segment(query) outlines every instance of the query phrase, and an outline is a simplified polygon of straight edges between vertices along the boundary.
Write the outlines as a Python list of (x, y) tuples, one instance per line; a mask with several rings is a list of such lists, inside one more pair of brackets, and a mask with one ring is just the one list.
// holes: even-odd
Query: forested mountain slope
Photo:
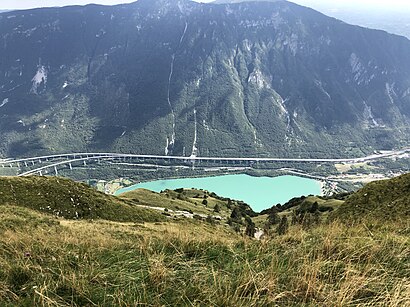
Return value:
[(0, 156), (29, 156), (46, 153), (94, 150), (153, 154), (233, 156), (269, 156), (318, 157), (358, 155), (377, 149), (387, 149), (408, 144), (410, 105), (410, 41), (405, 38), (346, 24), (307, 8), (284, 1), (272, 2), (251, 2), (232, 4), (203, 4), (182, 0), (140, 0), (129, 5), (107, 6), (90, 5), (8, 12), (0, 15)]

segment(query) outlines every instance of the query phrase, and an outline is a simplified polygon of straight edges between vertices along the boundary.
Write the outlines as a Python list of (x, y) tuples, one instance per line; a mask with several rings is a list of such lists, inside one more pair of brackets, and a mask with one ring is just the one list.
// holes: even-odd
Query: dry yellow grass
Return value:
[(284, 236), (275, 235), (259, 242), (238, 236), (223, 226), (216, 226), (194, 221), (137, 224), (102, 221), (70, 221), (51, 218), (28, 209), (0, 207), (0, 216), (3, 221), (8, 220), (7, 227), (0, 227), (0, 305), (9, 306), (19, 305), (58, 306), (174, 306), (178, 305), (237, 306), (401, 306), (410, 305), (410, 222), (380, 226), (360, 225), (349, 227), (336, 222), (307, 230), (299, 226), (291, 226)]

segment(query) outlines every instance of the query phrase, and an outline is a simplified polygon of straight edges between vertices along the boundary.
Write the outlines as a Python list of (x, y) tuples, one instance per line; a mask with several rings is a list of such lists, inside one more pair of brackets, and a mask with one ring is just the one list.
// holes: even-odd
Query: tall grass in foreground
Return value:
[(138, 305), (167, 306), (185, 305), (224, 306), (296, 306), (375, 306), (410, 306), (410, 224), (406, 222), (377, 226), (361, 225), (350, 227), (336, 222), (307, 230), (292, 225), (285, 235), (272, 237), (262, 241), (255, 241), (237, 236), (223, 227), (215, 227), (197, 222), (143, 224), (55, 220), (26, 209), (5, 207), (0, 207), (0, 306), (134, 306)]

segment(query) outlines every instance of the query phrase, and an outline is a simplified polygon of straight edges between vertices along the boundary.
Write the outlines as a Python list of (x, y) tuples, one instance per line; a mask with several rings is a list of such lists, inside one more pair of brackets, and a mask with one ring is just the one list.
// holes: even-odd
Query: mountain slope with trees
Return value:
[(359, 156), (377, 149), (387, 149), (408, 145), (410, 107), (410, 41), (403, 37), (346, 24), (312, 10), (286, 1), (268, 2), (248, 2), (232, 4), (204, 4), (183, 0), (141, 0), (131, 4), (114, 6), (91, 5), (9, 12), (0, 15), (0, 152), (4, 156), (30, 156), (46, 153), (82, 151), (109, 151), (129, 153), (218, 156), (281, 156), (304, 157)]

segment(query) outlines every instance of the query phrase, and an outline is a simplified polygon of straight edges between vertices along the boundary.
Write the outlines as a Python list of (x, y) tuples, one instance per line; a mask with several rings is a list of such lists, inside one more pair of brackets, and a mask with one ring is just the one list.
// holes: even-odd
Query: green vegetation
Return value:
[[(245, 205), (231, 200), (222, 200), (211, 192), (181, 189), (154, 193), (142, 190), (133, 192), (120, 199), (105, 196), (87, 189), (90, 199), (100, 197), (115, 204), (154, 202), (156, 207), (164, 198), (166, 206), (188, 205), (213, 211), (216, 206), (234, 222), (240, 224), (248, 235), (254, 235), (256, 220), (270, 222), (261, 241), (237, 233), (225, 224), (193, 219), (171, 219), (161, 222), (150, 222), (146, 215), (144, 223), (114, 221), (109, 218), (96, 220), (56, 218), (53, 212), (34, 210), (22, 202), (5, 202), (0, 197), (0, 306), (30, 306), (34, 305), (61, 306), (127, 306), (131, 305), (168, 306), (188, 305), (203, 306), (401, 306), (410, 305), (410, 220), (406, 218), (386, 218), (390, 214), (397, 217), (408, 212), (408, 201), (403, 196), (408, 189), (409, 175), (392, 180), (369, 185), (353, 195), (337, 195), (335, 199), (309, 196), (292, 200), (282, 208), (274, 207), (261, 216), (250, 217)], [(370, 193), (379, 200), (385, 215), (373, 214), (359, 210), (355, 216), (358, 222), (352, 225), (344, 214), (361, 205), (362, 196)], [(47, 178), (7, 178), (0, 190), (2, 197), (12, 182), (15, 197), (25, 193), (23, 186), (32, 187), (39, 182), (47, 186)], [(49, 178), (52, 184), (46, 191), (51, 199), (65, 192), (60, 186), (59, 193), (52, 193), (51, 187), (58, 189), (59, 182), (66, 188), (82, 190), (86, 186), (55, 178)], [(306, 215), (321, 216), (315, 223), (304, 223)], [(399, 205), (397, 211), (390, 211), (383, 203), (393, 202)], [(207, 208), (200, 202), (206, 198), (209, 202)], [(146, 210), (147, 214), (156, 214), (154, 210)], [(369, 203), (371, 208), (377, 211), (376, 205)], [(60, 196), (57, 200), (64, 202), (65, 198)], [(46, 200), (34, 199), (36, 203)]]
[[(127, 9), (119, 11), (116, 7), (54, 8), (26, 13), (17, 11), (2, 14), (0, 21), (0, 36), (8, 39), (2, 51), (0, 82), (4, 86), (0, 95), (2, 119), (0, 123), (0, 155), (4, 157), (32, 156), (41, 154), (82, 151), (107, 151), (129, 153), (164, 154), (167, 141), (171, 136), (175, 119), (175, 145), (171, 152), (175, 155), (190, 155), (196, 128), (198, 149), (201, 156), (234, 156), (351, 157), (371, 153), (376, 149), (389, 149), (408, 145), (409, 119), (407, 90), (410, 86), (410, 44), (407, 40), (385, 33), (344, 24), (316, 12), (286, 1), (264, 2), (230, 6), (207, 4), (208, 9), (197, 3), (189, 3), (181, 11), (176, 0), (167, 2), (168, 10), (163, 10), (164, 2), (151, 0), (127, 4)], [(38, 84), (32, 83), (35, 72), (53, 76)], [(327, 66), (331, 66), (341, 73), (329, 74)], [(273, 14), (282, 22), (272, 25)], [(46, 18), (50, 24), (58, 26), (42, 27)], [(367, 65), (378, 58), (378, 65)], [(187, 21), (190, 31), (184, 31)], [(293, 35), (292, 42), (284, 40)], [(355, 70), (366, 66), (366, 70)]]
[(356, 222), (361, 223), (368, 220), (390, 221), (395, 222), (402, 220), (410, 220), (410, 174), (406, 174), (389, 180), (378, 181), (370, 183), (356, 193), (352, 194), (334, 215), (334, 216), (347, 222)]
[(160, 221), (165, 219), (159, 213), (151, 212), (151, 210), (143, 209), (136, 206), (131, 202), (126, 202), (115, 197), (107, 195), (97, 191), (85, 184), (75, 182), (67, 179), (54, 177), (43, 177), (33, 176), (31, 177), (0, 177), (0, 205), (8, 205), (26, 207), (42, 212), (69, 219), (103, 219), (115, 221), (127, 221), (131, 222), (154, 221)]
[[(160, 207), (176, 211), (186, 211), (192, 213), (210, 215), (218, 215), (226, 219), (231, 213), (232, 201), (218, 196), (214, 193), (211, 193), (207, 191), (194, 189), (188, 189), (166, 190), (159, 193), (143, 189), (138, 189), (133, 191), (121, 194), (119, 198), (124, 200), (128, 200), (140, 205), (145, 205), (155, 207)], [(219, 211), (220, 212), (215, 211), (215, 206)]]
[[(2, 219), (8, 219), (8, 227), (2, 226), (0, 230), (0, 301), (4, 305), (49, 305), (53, 306), (112, 305), (210, 305), (221, 306), (244, 305), (248, 306), (277, 305), (287, 306), (302, 305), (342, 306), (349, 305), (372, 306), (376, 304), (402, 306), (409, 304), (409, 224), (386, 224), (384, 228), (373, 229), (371, 234), (365, 226), (348, 227), (337, 222), (305, 230), (298, 226), (289, 226), (285, 235), (276, 235), (260, 241), (250, 240), (230, 232), (224, 227), (198, 222), (128, 224), (104, 221), (92, 222), (83, 221), (49, 220), (46, 216), (24, 208), (16, 212), (14, 207), (2, 206), (0, 210)], [(29, 225), (20, 221), (30, 220)]]

